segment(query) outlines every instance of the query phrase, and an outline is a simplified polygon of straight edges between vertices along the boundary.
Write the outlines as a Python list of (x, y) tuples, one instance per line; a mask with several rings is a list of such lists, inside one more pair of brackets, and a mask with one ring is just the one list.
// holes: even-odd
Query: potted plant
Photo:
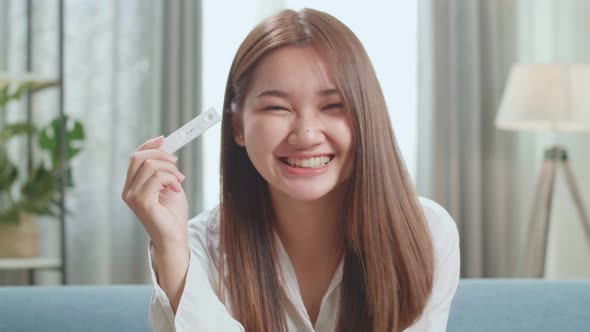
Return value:
[[(31, 90), (32, 84), (24, 83), (12, 88), (9, 83), (0, 87), (0, 257), (28, 257), (37, 256), (39, 236), (37, 229), (37, 215), (59, 216), (59, 183), (62, 166), (66, 173), (64, 185), (68, 188), (73, 187), (70, 165), (69, 161), (80, 152), (84, 136), (83, 125), (78, 121), (66, 116), (65, 137), (65, 162), (63, 166), (60, 157), (60, 141), (61, 133), (60, 118), (57, 117), (44, 127), (38, 128), (32, 124), (24, 122), (16, 123), (7, 123), (6, 106), (9, 102), (20, 99), (27, 92)], [(10, 158), (6, 144), (17, 137), (31, 135), (40, 155), (30, 168), (23, 171)]]

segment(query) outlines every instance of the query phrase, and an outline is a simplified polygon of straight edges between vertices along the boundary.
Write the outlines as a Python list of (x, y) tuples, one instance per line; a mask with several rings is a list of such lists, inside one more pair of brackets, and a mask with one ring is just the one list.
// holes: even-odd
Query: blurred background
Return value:
[[(590, 226), (586, 212), (590, 203), (590, 132), (589, 78), (574, 87), (580, 100), (572, 118), (572, 102), (551, 101), (551, 91), (571, 88), (571, 79), (561, 87), (553, 74), (587, 77), (590, 60), (590, 0), (481, 0), (359, 1), (217, 0), (0, 0), (0, 131), (0, 266), (0, 285), (29, 284), (112, 284), (149, 283), (145, 230), (120, 198), (130, 155), (144, 140), (171, 132), (210, 106), (221, 110), (227, 74), (239, 43), (259, 21), (280, 9), (308, 7), (328, 12), (354, 30), (369, 54), (385, 94), (397, 142), (419, 194), (437, 201), (448, 210), (461, 230), (462, 277), (575, 279), (590, 278)], [(191, 216), (219, 203), (219, 169), (220, 125), (215, 126), (180, 152), (179, 168), (187, 177), (184, 185), (190, 200)], [(543, 161), (545, 149), (557, 145), (568, 152), (569, 163)], [(519, 120), (536, 121), (534, 111), (549, 106), (547, 125), (525, 126)], [(513, 64), (532, 64), (534, 79), (521, 79)], [(19, 200), (33, 203), (16, 218), (9, 218)], [(569, 126), (560, 126), (555, 111), (562, 109)], [(566, 176), (569, 169), (574, 177), (574, 195)], [(496, 121), (500, 108), (505, 121)], [(549, 84), (535, 86), (545, 78)]]

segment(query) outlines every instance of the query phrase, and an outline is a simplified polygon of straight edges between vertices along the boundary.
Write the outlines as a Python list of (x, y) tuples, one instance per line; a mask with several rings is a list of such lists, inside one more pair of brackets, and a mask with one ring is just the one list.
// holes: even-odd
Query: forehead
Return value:
[(317, 91), (329, 88), (334, 88), (333, 80), (328, 75), (323, 61), (313, 47), (309, 46), (288, 46), (273, 51), (264, 57), (257, 65), (253, 72), (249, 94), (256, 94), (266, 90), (273, 89), (283, 90), (289, 93), (300, 93), (311, 92), (316, 93)]

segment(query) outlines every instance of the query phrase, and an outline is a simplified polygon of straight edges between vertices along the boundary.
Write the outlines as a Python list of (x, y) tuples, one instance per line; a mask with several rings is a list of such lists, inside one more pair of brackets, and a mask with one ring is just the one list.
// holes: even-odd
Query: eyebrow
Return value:
[[(270, 96), (284, 98), (289, 98), (289, 94), (283, 91), (279, 90), (266, 90), (258, 95), (255, 99), (259, 99), (263, 97)], [(340, 94), (338, 90), (336, 89), (325, 89), (318, 92), (318, 95), (323, 97), (326, 96), (337, 94), (338, 95)]]

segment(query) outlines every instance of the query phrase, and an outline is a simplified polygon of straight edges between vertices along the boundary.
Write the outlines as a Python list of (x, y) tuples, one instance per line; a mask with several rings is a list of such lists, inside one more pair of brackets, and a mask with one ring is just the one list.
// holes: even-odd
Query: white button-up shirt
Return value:
[[(182, 331), (212, 331), (233, 332), (244, 331), (243, 325), (233, 318), (228, 296), (226, 299), (227, 307), (220, 300), (217, 284), (218, 269), (214, 263), (219, 253), (219, 210), (215, 209), (201, 214), (188, 222), (190, 255), (189, 265), (184, 288), (176, 314), (174, 315), (168, 297), (158, 284), (156, 277), (155, 252), (151, 243), (148, 250), (153, 284), (154, 288), (149, 309), (149, 320), (155, 332)], [(431, 233), (435, 251), (435, 269), (433, 291), (422, 315), (406, 332), (434, 332), (445, 331), (451, 303), (458, 284), (460, 267), (459, 254), (459, 239), (456, 225), (444, 208), (429, 200), (420, 197), (421, 202)], [(285, 290), (288, 298), (283, 305), (289, 331), (306, 332), (331, 332), (336, 328), (340, 299), (340, 287), (342, 279), (343, 259), (340, 263), (322, 300), (318, 317), (314, 327), (311, 322), (301, 296), (295, 271), (278, 235), (274, 233), (279, 263), (285, 279), (281, 283)]]

